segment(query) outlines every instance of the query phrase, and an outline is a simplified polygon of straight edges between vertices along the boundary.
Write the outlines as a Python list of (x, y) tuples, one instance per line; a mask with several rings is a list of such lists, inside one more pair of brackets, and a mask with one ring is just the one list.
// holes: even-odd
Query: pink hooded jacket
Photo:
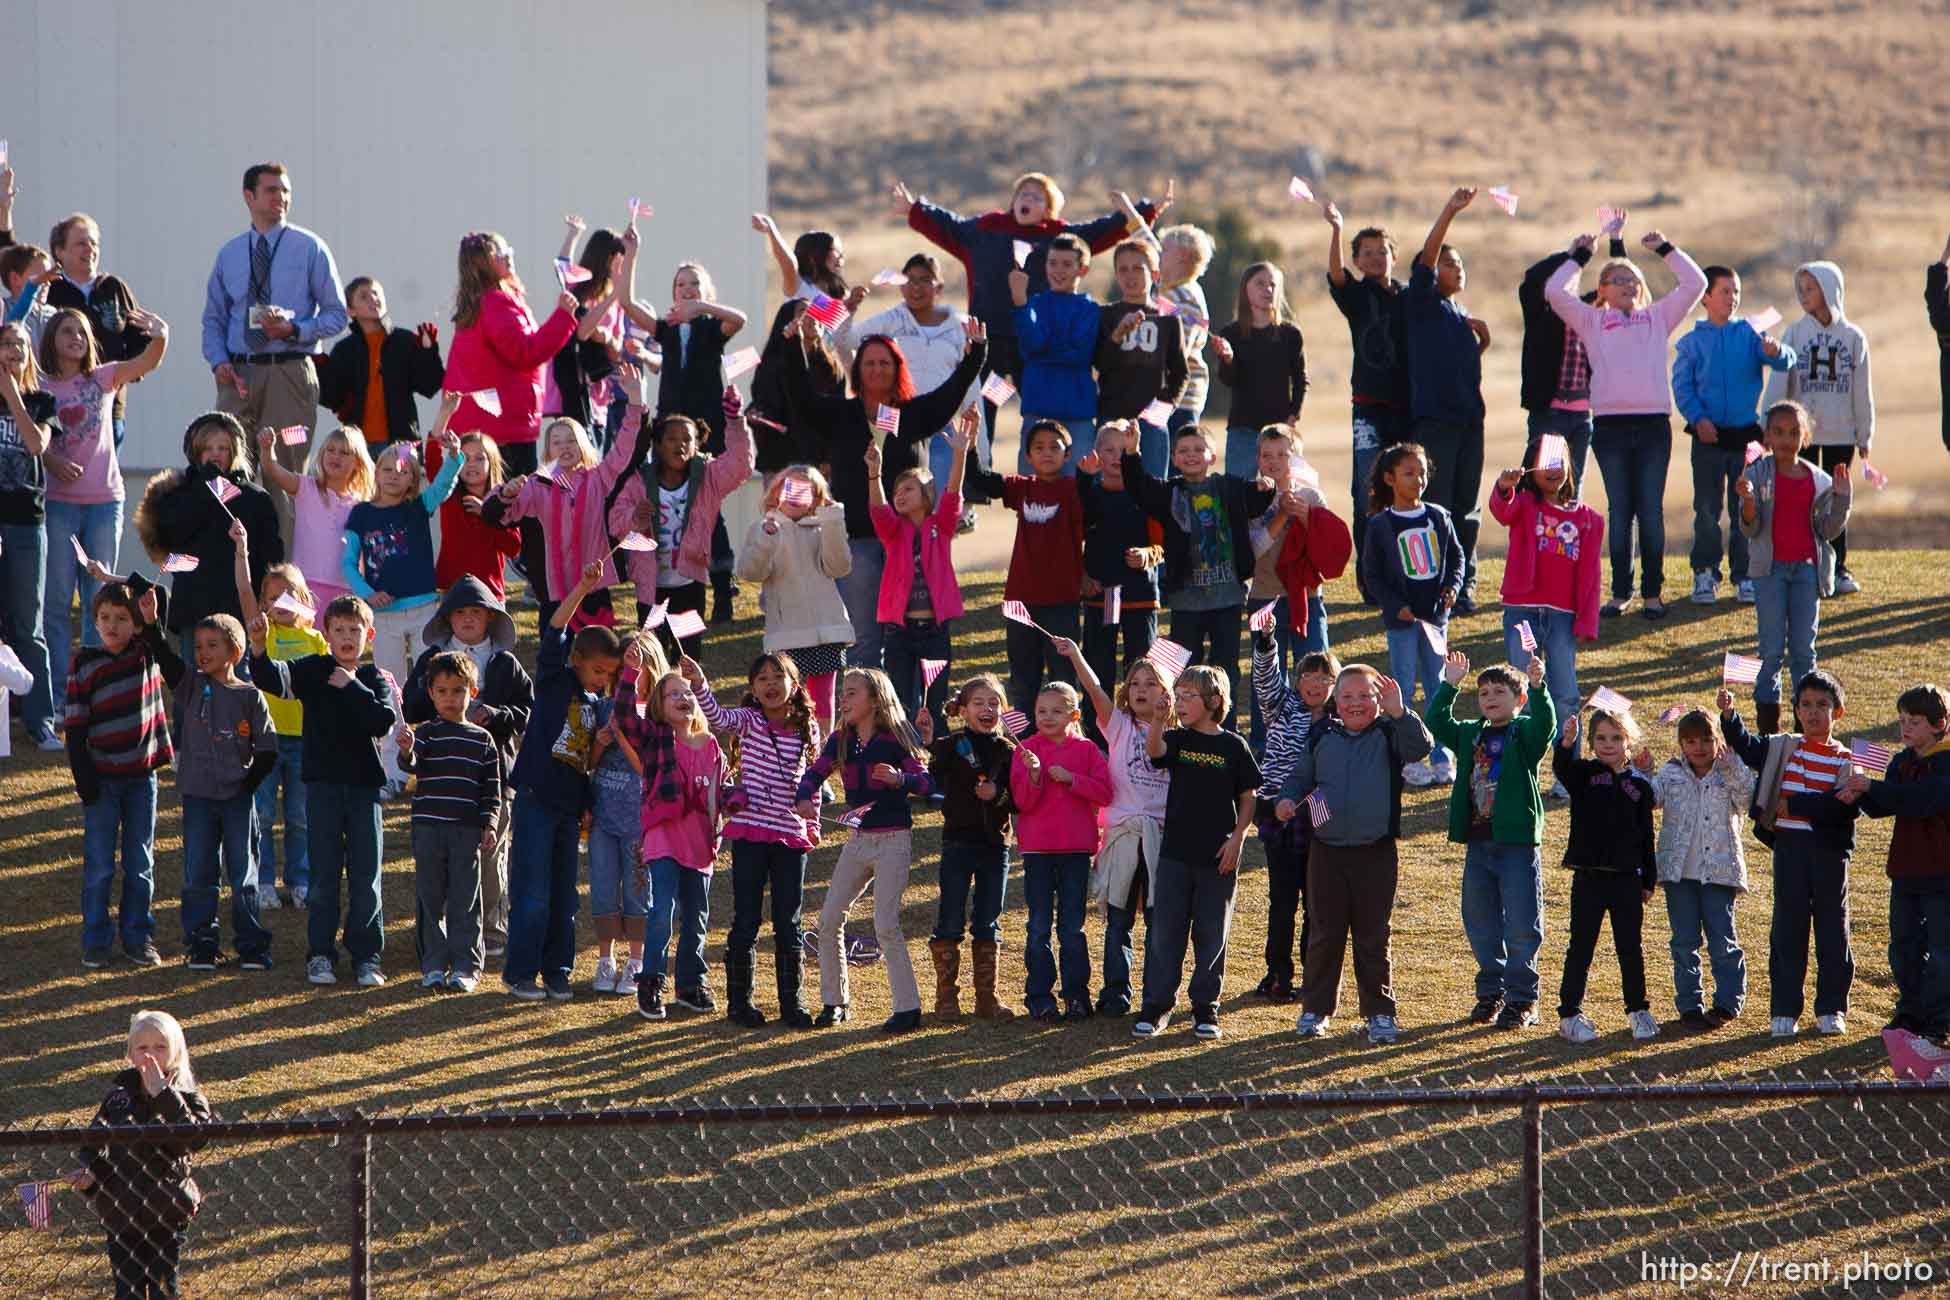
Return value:
[(539, 521), (547, 538), (545, 583), (550, 593), (566, 593), (578, 585), (583, 565), (604, 556), (603, 587), (618, 582), (602, 505), (634, 453), (644, 413), (643, 407), (631, 404), (614, 444), (597, 466), (528, 476), (512, 502), (502, 505), (497, 522), (506, 526), (528, 517)]
[[(752, 477), (755, 465), (755, 450), (744, 414), (726, 414), (726, 452), (716, 457), (701, 455), (690, 463), (705, 465), (688, 509), (684, 534), (672, 566), (681, 574), (700, 582), (709, 582), (711, 537), (725, 497)], [(649, 499), (641, 474), (632, 474), (621, 488), (608, 512), (609, 532), (619, 538), (636, 529), (635, 513)], [(657, 603), (658, 555), (653, 552), (620, 552), (627, 557), (627, 570), (642, 609)], [(644, 471), (655, 474), (656, 449), (654, 441), (646, 457)], [(654, 537), (657, 528), (654, 520), (645, 531)]]
[[(1053, 739), (1032, 731), (1019, 745), (1012, 760), (1009, 795), (1016, 808), (1016, 827), (1019, 849), (1025, 853), (1084, 853), (1093, 855), (1099, 850), (1099, 812), (1113, 797), (1107, 758), (1096, 745), (1076, 734)], [(1032, 781), (1023, 757), (1032, 752), (1042, 764), (1041, 783)], [(1050, 776), (1051, 765), (1064, 767), (1073, 780), (1067, 785)]]
[[(961, 617), (964, 607), (952, 561), (951, 549), (962, 509), (962, 496), (948, 491), (922, 525), (920, 562), (938, 622)], [(915, 525), (887, 504), (871, 506), (871, 520), (887, 554), (878, 597), (876, 616), (881, 623), (903, 624), (912, 586)]]
[(470, 397), (463, 401), (448, 427), (456, 434), (487, 433), (502, 447), (537, 442), (545, 369), (577, 329), (575, 317), (558, 309), (538, 328), (526, 301), (507, 288), (496, 288), (482, 297), (476, 322), (456, 330), (442, 383), (446, 391), (470, 393), (492, 388), (499, 398), (500, 413), (490, 413)]
[(1572, 612), (1574, 637), (1594, 641), (1599, 635), (1600, 607), (1600, 557), (1606, 523), (1592, 507), (1575, 501), (1568, 506), (1541, 503), (1534, 492), (1520, 489), (1508, 494), (1493, 490), (1489, 502), (1491, 514), (1511, 531), (1500, 598), (1506, 607), (1541, 605)]

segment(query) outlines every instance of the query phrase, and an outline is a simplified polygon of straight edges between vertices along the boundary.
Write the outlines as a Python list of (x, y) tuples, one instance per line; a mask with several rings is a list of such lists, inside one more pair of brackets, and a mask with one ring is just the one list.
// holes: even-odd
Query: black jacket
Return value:
[[(1173, 502), (1176, 493), (1187, 485), (1179, 475), (1162, 481), (1146, 473), (1140, 455), (1126, 452), (1121, 461), (1125, 488), (1151, 517), (1163, 526), (1165, 561), (1162, 589), (1167, 595), (1185, 585), (1191, 538), (1177, 520)], [(1256, 560), (1250, 540), (1249, 521), (1265, 512), (1276, 497), (1275, 489), (1214, 472), (1204, 482), (1212, 485), (1224, 503), (1230, 530), (1236, 573), (1242, 584), (1251, 582)]]
[(431, 659), (444, 650), (452, 636), (450, 617), (454, 611), (469, 606), (490, 610), (488, 640), (495, 646), (476, 700), (490, 715), (480, 723), (493, 737), (503, 759), (502, 777), (512, 771), (516, 748), (527, 725), (533, 702), (533, 682), (515, 655), (516, 627), (504, 606), (480, 580), (468, 574), (451, 587), (423, 630), (422, 639), (427, 648), (415, 663), (406, 683), (402, 683), (404, 720), (411, 725), (429, 721), (437, 715), (428, 690), (428, 670)]
[(700, 316), (690, 322), (689, 347), (683, 347), (681, 327), (659, 319), (653, 336), (663, 355), (656, 410), (658, 421), (673, 415), (686, 415), (704, 425), (708, 432), (702, 450), (714, 456), (725, 453), (722, 363), (726, 340), (723, 323), (713, 316)]
[(369, 661), (360, 664), (352, 682), (340, 688), (329, 684), (337, 663), (330, 655), (312, 655), (289, 661), (274, 661), (265, 654), (253, 654), (249, 659), (251, 680), (266, 693), (303, 702), (305, 747), (301, 776), (306, 783), (328, 783), (377, 789), (387, 782), (379, 757), (379, 742), (399, 723), (398, 700), (378, 668)]
[[(811, 416), (790, 398), (784, 376), (787, 352), (803, 355), (799, 338), (786, 333), (806, 305), (803, 300), (793, 299), (784, 303), (775, 315), (761, 352), (760, 364), (752, 374), (749, 418), (756, 456), (756, 470), (766, 476), (796, 463), (817, 464), (821, 460), (821, 443)], [(844, 395), (847, 380), (834, 359), (823, 350), (807, 363), (808, 377), (806, 390), (817, 396)]]
[(1927, 268), (1925, 296), (1929, 324), (1935, 332), (1939, 348), (1939, 377), (1942, 411), (1942, 437), (1946, 448), (1950, 448), (1950, 268), (1937, 261)]
[[(561, 410), (548, 414), (557, 414), (577, 420), (590, 434), (592, 442), (601, 445), (598, 414), (592, 410), (589, 398), (589, 386), (614, 373), (616, 369), (604, 344), (595, 340), (579, 340), (572, 334), (550, 363)], [(579, 323), (591, 309), (587, 304), (577, 309), (576, 316)]]
[[(1572, 254), (1561, 249), (1527, 268), (1517, 291), (1524, 325), (1521, 353), (1520, 406), (1531, 412), (1548, 410), (1557, 392), (1568, 328), (1547, 302), (1544, 290), (1550, 278)], [(1625, 257), (1624, 243), (1614, 238), (1610, 244), (1610, 257)], [(1596, 302), (1596, 290), (1581, 295), (1584, 303)]]
[[(985, 735), (963, 727), (935, 737), (929, 747), (929, 773), (943, 797), (943, 840), (999, 846), (1007, 845), (1009, 816), (1013, 810), (1008, 785), (1015, 745), (998, 735)], [(985, 774), (997, 787), (997, 798), (986, 803), (975, 796), (978, 779)]]
[(1649, 780), (1630, 766), (1621, 773), (1596, 760), (1578, 758), (1574, 749), (1561, 745), (1552, 745), (1553, 774), (1563, 783), (1571, 797), (1570, 830), (1562, 865), (1570, 869), (1638, 874), (1642, 889), (1651, 890), (1657, 885), (1656, 843), (1653, 814), (1654, 790)]
[[(444, 366), (437, 346), (421, 347), (414, 332), (395, 327), (387, 331), (380, 346), (380, 378), (384, 388), (388, 442), (419, 439), (420, 431), (414, 393), (430, 398), (439, 394), (444, 378)], [(334, 346), (319, 367), (319, 404), (333, 411), (342, 424), (361, 426), (366, 405), (370, 355), (366, 333), (356, 325)]]
[(149, 556), (159, 563), (171, 552), (194, 556), (199, 562), (197, 569), (172, 575), (172, 598), (165, 627), (174, 632), (185, 632), (206, 616), (222, 612), (243, 619), (234, 573), (234, 545), (228, 534), (233, 517), (246, 525), (252, 590), (261, 590), (265, 569), (284, 560), (284, 548), (271, 496), (237, 469), (222, 476), (239, 490), (228, 503), (220, 503), (209, 485), (220, 476), (212, 465), (194, 465), (152, 476), (136, 513), (136, 530)]
[[(205, 1144), (200, 1139), (186, 1142), (150, 1143), (106, 1143), (78, 1148), (77, 1156), (96, 1181), (86, 1192), (105, 1228), (111, 1233), (157, 1226), (179, 1231), (186, 1227), (200, 1195), (191, 1176), (191, 1154)], [(119, 1070), (91, 1125), (95, 1128), (212, 1123), (215, 1115), (199, 1090), (166, 1087), (153, 1098), (146, 1092), (139, 1069), (131, 1067)]]

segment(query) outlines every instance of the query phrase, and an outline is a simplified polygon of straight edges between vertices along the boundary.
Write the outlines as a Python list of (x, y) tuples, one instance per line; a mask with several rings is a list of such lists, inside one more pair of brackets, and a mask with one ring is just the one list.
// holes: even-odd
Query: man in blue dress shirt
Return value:
[[(303, 425), (309, 433), (304, 444), (289, 444), (281, 437), (274, 442), (274, 456), (293, 472), (302, 472), (317, 414), (318, 380), (314, 359), (324, 342), (347, 328), (348, 315), (330, 248), (314, 233), (286, 222), (292, 194), (286, 168), (275, 162), (254, 164), (244, 172), (243, 192), (252, 228), (226, 242), (219, 250), (207, 286), (202, 335), (203, 355), (214, 371), (218, 409), (239, 417), (247, 431)], [(292, 502), (284, 493), (272, 490), (286, 547), (292, 540)]]

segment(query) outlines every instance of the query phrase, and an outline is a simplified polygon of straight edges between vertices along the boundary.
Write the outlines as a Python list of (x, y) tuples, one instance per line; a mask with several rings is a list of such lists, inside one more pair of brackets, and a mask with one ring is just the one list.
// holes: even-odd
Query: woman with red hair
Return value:
[[(909, 469), (924, 468), (921, 447), (955, 417), (987, 357), (986, 332), (979, 319), (966, 322), (966, 349), (956, 370), (938, 387), (917, 396), (900, 346), (888, 336), (873, 334), (858, 341), (851, 372), (852, 396), (815, 394), (809, 376), (805, 349), (817, 346), (817, 323), (809, 313), (799, 317), (799, 346), (786, 348), (783, 379), (795, 421), (811, 426), (836, 500), (843, 506), (853, 564), (851, 573), (838, 583), (856, 636), (848, 655), (849, 666), (880, 667), (883, 658), (876, 613), (885, 553), (872, 524), (864, 456), (870, 445), (881, 444), (883, 486), (890, 494), (893, 482)], [(884, 430), (875, 424), (885, 407), (893, 412), (894, 428)]]

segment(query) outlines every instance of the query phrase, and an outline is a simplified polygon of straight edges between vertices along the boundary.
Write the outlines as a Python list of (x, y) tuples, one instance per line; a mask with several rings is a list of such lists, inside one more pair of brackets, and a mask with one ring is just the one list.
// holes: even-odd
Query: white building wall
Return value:
[(548, 0), (336, 0), (316, 6), (207, 0), (7, 0), (0, 119), (17, 175), (16, 238), (44, 244), (54, 220), (84, 210), (103, 226), (103, 265), (171, 324), (171, 351), (162, 369), (130, 393), (125, 468), (180, 464), (180, 435), (191, 416), (213, 405), (214, 389), (200, 347), (205, 283), (218, 245), (247, 226), (240, 181), (248, 163), (276, 159), (292, 170), (293, 220), (327, 240), (343, 280), (369, 273), (384, 281), (395, 324), (440, 323), (443, 355), (449, 342), (458, 238), (471, 229), (496, 229), (509, 239), (540, 315), (558, 293), (550, 262), (563, 236), (562, 213), (619, 229), (633, 194), (651, 204), (637, 284), (643, 300), (662, 306), (676, 262), (696, 258), (713, 271), (721, 298), (763, 321), (767, 254), (748, 217), (765, 206), (766, 20), (764, 0)]

